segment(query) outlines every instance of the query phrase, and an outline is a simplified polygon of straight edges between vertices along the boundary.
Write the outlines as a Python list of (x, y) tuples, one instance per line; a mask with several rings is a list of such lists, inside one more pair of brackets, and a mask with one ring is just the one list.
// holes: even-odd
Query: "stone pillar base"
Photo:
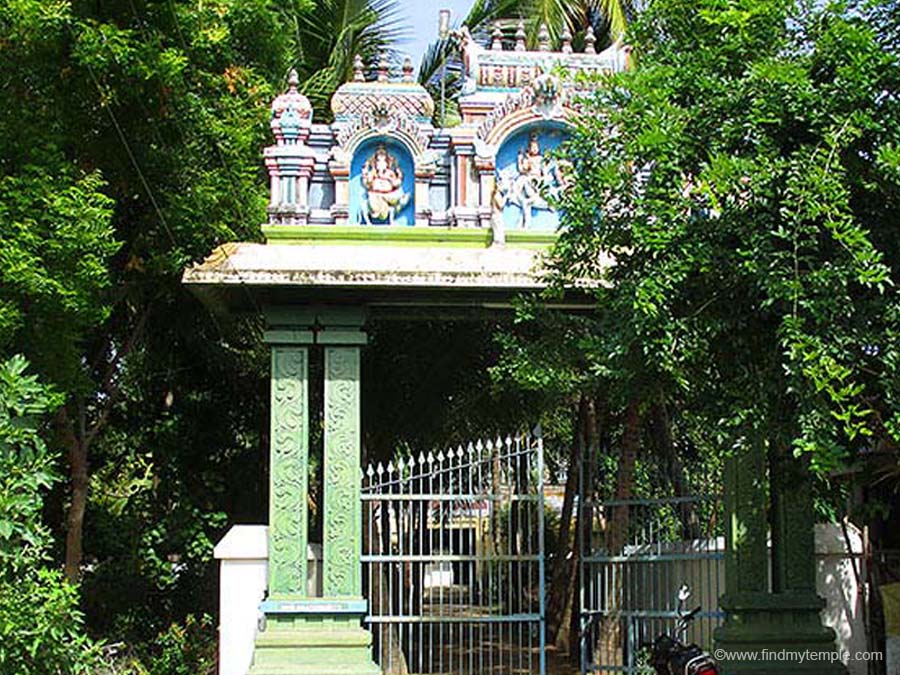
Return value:
[[(847, 669), (837, 658), (834, 631), (823, 626), (819, 614), (825, 602), (814, 593), (744, 593), (722, 596), (719, 606), (726, 611), (728, 617), (725, 623), (715, 631), (715, 650), (722, 675), (760, 675), (774, 673), (781, 675), (799, 674), (846, 675)], [(717, 655), (721, 649), (733, 658), (725, 659)]]
[(266, 615), (266, 627), (257, 635), (252, 666), (247, 675), (380, 675), (381, 670), (372, 660), (371, 653), (372, 635), (359, 624), (366, 610), (358, 611), (358, 605), (366, 606), (364, 600), (357, 601), (317, 599), (309, 600), (266, 602), (261, 606)]

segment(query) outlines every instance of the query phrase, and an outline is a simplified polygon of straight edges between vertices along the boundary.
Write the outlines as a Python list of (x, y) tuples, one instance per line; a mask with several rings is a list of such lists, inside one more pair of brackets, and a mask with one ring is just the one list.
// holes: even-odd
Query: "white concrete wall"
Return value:
[[(253, 648), (260, 616), (258, 606), (263, 599), (266, 588), (267, 568), (267, 527), (262, 525), (234, 525), (214, 549), (214, 557), (220, 561), (219, 675), (246, 675), (252, 660)], [(308, 548), (308, 593), (312, 596), (321, 596), (321, 544), (310, 544)]]
[[(826, 600), (826, 606), (822, 613), (823, 623), (833, 629), (837, 635), (836, 641), (839, 649), (850, 653), (867, 650), (863, 609), (864, 605), (861, 593), (865, 590), (857, 582), (853, 567), (855, 565), (861, 581), (865, 582), (866, 574), (864, 567), (862, 534), (854, 525), (848, 525), (848, 535), (851, 548), (849, 552), (840, 524), (816, 524), (815, 538), (817, 567), (817, 593)], [(867, 675), (868, 664), (861, 660), (845, 662), (851, 675)]]

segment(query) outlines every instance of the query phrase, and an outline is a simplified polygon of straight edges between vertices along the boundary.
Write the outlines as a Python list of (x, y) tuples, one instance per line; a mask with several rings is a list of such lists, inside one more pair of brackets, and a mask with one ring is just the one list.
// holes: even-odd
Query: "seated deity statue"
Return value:
[(387, 221), (392, 225), (396, 216), (409, 202), (410, 196), (402, 190), (403, 174), (396, 158), (389, 153), (385, 145), (380, 145), (362, 167), (362, 183), (366, 190), (362, 211), (366, 224), (371, 224), (372, 220)]

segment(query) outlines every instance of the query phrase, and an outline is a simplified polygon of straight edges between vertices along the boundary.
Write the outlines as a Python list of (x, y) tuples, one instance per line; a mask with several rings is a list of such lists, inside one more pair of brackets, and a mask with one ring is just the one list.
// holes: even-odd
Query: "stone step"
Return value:
[(350, 649), (370, 646), (372, 641), (371, 634), (361, 629), (357, 631), (345, 631), (311, 630), (305, 629), (301, 630), (285, 630), (265, 631), (258, 634), (256, 641), (257, 648), (284, 647), (318, 648), (337, 647), (345, 649)]
[(247, 675), (381, 675), (381, 669), (373, 663), (358, 665), (336, 664), (332, 665), (322, 664), (296, 664), (270, 664), (262, 666), (253, 665)]

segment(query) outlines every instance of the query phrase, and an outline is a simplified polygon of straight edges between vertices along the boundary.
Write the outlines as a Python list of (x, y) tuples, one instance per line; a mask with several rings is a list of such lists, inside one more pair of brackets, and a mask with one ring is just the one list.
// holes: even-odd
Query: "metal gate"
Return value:
[(687, 635), (688, 640), (707, 648), (711, 646), (713, 630), (725, 616), (718, 609), (718, 598), (724, 591), (724, 544), (721, 499), (717, 496), (695, 496), (678, 498), (612, 501), (594, 501), (587, 497), (582, 503), (581, 563), (581, 673), (652, 673), (642, 650), (660, 633), (673, 631), (678, 616), (678, 590), (684, 583), (693, 593), (686, 604), (689, 610), (699, 605), (702, 609)]
[(490, 440), (448, 450), (400, 458), (386, 465), (370, 465), (364, 470), (362, 492), (364, 523), (363, 576), (370, 611), (365, 623), (374, 636), (373, 655), (384, 673), (410, 675), (424, 673), (481, 674), (506, 673), (545, 673), (543, 447), (539, 431), (532, 434)]

